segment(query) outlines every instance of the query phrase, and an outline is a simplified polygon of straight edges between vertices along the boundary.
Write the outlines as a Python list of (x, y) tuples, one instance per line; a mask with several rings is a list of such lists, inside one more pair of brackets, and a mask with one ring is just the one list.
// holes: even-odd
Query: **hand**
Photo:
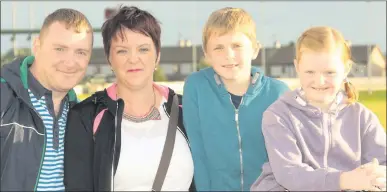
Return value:
[(340, 188), (343, 190), (351, 190), (360, 191), (364, 190), (375, 191), (379, 191), (386, 186), (386, 172), (385, 166), (380, 166), (377, 159), (373, 159), (373, 161), (369, 163), (362, 165), (355, 169), (351, 171), (342, 173), (340, 177)]

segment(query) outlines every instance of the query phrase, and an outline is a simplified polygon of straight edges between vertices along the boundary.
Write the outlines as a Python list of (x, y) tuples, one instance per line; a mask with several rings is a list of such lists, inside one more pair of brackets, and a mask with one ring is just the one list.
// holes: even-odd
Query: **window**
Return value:
[(270, 71), (270, 75), (273, 77), (281, 77), (283, 75), (282, 70), (283, 66), (271, 66)]
[(89, 76), (95, 74), (98, 70), (97, 69), (98, 65), (90, 64), (89, 64), (87, 68), (86, 75), (87, 76)]
[(170, 75), (174, 74), (178, 72), (178, 65), (176, 64), (161, 64), (158, 66), (162, 68), (162, 69), (166, 75)]
[(188, 75), (192, 73), (192, 64), (190, 63), (184, 63), (180, 65), (180, 73), (183, 75)]

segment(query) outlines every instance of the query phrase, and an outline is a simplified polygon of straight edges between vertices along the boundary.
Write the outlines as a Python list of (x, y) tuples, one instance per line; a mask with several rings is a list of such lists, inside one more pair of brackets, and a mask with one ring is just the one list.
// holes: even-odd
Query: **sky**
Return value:
[[(1, 1), (1, 29), (13, 29), (12, 3), (15, 3), (15, 28), (19, 29), (34, 28), (40, 28), (46, 15), (60, 8), (74, 8), (85, 14), (95, 28), (100, 28), (104, 20), (104, 8), (115, 7), (120, 4), (127, 5), (133, 5), (150, 12), (161, 22), (162, 32), (161, 41), (163, 46), (177, 46), (180, 38), (191, 40), (195, 44), (201, 44), (201, 37), (202, 29), (208, 17), (214, 10), (226, 7), (236, 7), (243, 8), (251, 14), (257, 25), (257, 39), (266, 46), (273, 46), (276, 40), (284, 44), (295, 41), (302, 32), (309, 27), (319, 25), (329, 25), (341, 31), (346, 39), (355, 44), (377, 44), (385, 53), (386, 49), (386, 2), (380, 2), (341, 1), (337, 2), (331, 1), (278, 1), (272, 2), (254, 1), (134, 1), (38, 1), (14, 1)], [(5, 53), (13, 46), (10, 35), (1, 35), (1, 53)], [(27, 40), (27, 35), (17, 35), (16, 47), (29, 47), (31, 43)], [(95, 33), (95, 47), (103, 47), (102, 38), (100, 33)]]

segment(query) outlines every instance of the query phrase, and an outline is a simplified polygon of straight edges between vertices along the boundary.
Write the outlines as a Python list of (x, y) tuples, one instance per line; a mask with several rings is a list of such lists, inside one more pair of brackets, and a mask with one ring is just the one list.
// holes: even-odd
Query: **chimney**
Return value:
[(185, 40), (181, 39), (180, 41), (179, 39), (179, 47), (185, 47), (186, 45)]
[(186, 40), (185, 44), (186, 42), (185, 46), (186, 44), (186, 47), (191, 47), (192, 46), (192, 42), (190, 40)]
[(276, 49), (281, 48), (281, 44), (277, 39), (275, 42), (275, 48), (278, 48)]

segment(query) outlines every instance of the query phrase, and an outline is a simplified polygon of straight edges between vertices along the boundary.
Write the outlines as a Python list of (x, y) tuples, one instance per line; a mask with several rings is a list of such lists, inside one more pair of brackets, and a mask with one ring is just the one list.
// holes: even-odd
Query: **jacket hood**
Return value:
[[(28, 68), (33, 64), (34, 60), (34, 56), (26, 56), (28, 57), (20, 58), (16, 58), (15, 60), (10, 63), (3, 66), (1, 72), (1, 80), (3, 83), (7, 83), (12, 90), (21, 98), (26, 102), (29, 103), (28, 84)], [(73, 102), (77, 100), (76, 95), (74, 89), (70, 90), (68, 94), (70, 102), (73, 101)]]
[[(99, 92), (93, 93), (95, 94), (84, 101), (91, 99), (93, 103), (100, 103), (107, 107), (107, 110), (111, 112), (114, 116), (116, 113), (117, 106), (117, 102), (123, 99), (117, 99), (117, 83), (114, 83), (102, 91), (97, 91)], [(159, 91), (162, 95), (167, 101), (167, 103), (171, 103), (172, 99), (175, 94), (173, 90), (168, 87), (154, 83), (153, 84), (153, 85), (157, 91)], [(179, 98), (179, 104), (181, 104), (181, 98)]]
[[(306, 114), (311, 117), (318, 117), (322, 115), (323, 111), (320, 109), (316, 107), (309, 104), (305, 97), (305, 92), (301, 89), (303, 88), (297, 88), (297, 89), (285, 93), (279, 100), (283, 102), (302, 111)], [(335, 115), (336, 115), (341, 111), (347, 106), (348, 106), (347, 101), (347, 96), (344, 91), (340, 90), (337, 94), (335, 99), (328, 111), (328, 113)]]

